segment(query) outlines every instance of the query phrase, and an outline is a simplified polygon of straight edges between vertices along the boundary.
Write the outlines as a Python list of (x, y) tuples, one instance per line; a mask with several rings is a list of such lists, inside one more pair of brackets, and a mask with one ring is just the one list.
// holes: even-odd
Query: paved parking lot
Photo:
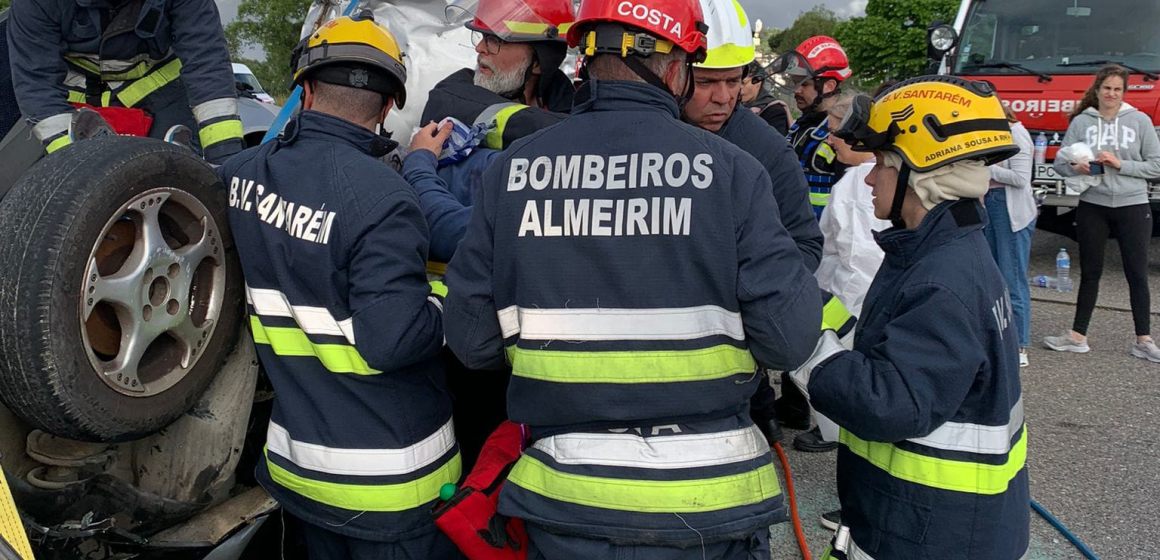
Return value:
[[(1029, 463), (1032, 497), (1065, 524), (1100, 557), (1106, 560), (1151, 559), (1160, 548), (1160, 532), (1153, 523), (1160, 515), (1160, 503), (1153, 497), (1160, 488), (1160, 388), (1160, 366), (1129, 356), (1129, 343), (1134, 339), (1126, 287), (1117, 247), (1110, 246), (1099, 303), (1089, 333), (1092, 352), (1084, 355), (1055, 353), (1042, 347), (1041, 339), (1070, 327), (1074, 306), (1074, 293), (1064, 295), (1033, 287), (1031, 367), (1022, 370), (1029, 439)], [(787, 439), (785, 447), (792, 467), (804, 527), (814, 558), (820, 555), (830, 535), (817, 523), (820, 514), (838, 506), (834, 485), (834, 453), (808, 454), (793, 450)], [(1053, 528), (1033, 513), (1031, 560), (1071, 560), (1084, 558)], [(1054, 274), (1054, 256), (1062, 246), (1072, 253), (1072, 277), (1078, 278), (1079, 268), (1075, 242), (1044, 232), (1034, 238), (1029, 274)], [(773, 559), (792, 560), (801, 557), (788, 522), (772, 529)], [(1160, 272), (1160, 239), (1153, 242), (1150, 258), (1153, 311), (1159, 310)]]

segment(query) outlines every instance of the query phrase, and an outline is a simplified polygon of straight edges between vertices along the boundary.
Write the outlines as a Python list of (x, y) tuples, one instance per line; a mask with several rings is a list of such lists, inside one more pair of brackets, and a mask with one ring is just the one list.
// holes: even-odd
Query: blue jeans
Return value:
[(984, 232), (994, 258), (1009, 290), (1020, 348), (1030, 347), (1030, 294), (1027, 273), (1031, 240), (1036, 221), (1034, 220), (1025, 228), (1017, 232), (1011, 232), (1011, 222), (1006, 203), (1007, 197), (1005, 188), (989, 189), (984, 199), (989, 220)]

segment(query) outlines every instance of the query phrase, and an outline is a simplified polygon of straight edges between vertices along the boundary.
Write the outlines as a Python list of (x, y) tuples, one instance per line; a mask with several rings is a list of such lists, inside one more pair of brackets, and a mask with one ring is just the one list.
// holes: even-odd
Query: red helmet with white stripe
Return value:
[(804, 59), (807, 67), (801, 69), (808, 72), (810, 78), (831, 78), (840, 82), (850, 77), (852, 72), (849, 66), (849, 60), (844, 50), (836, 40), (827, 36), (817, 36), (806, 40), (794, 50)]

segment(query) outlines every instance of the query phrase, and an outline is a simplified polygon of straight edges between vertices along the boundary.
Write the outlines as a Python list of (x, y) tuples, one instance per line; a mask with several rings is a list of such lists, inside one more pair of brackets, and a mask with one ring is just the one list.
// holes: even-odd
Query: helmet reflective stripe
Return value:
[(755, 60), (755, 47), (749, 20), (742, 6), (735, 0), (701, 0), (701, 5), (709, 30), (707, 35), (708, 49), (706, 60), (694, 66), (702, 68), (735, 68), (745, 66)]

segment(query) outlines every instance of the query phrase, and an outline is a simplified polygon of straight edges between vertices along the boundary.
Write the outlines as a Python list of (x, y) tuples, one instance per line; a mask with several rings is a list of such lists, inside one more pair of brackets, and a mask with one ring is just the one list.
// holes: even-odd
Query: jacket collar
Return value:
[(399, 145), (388, 136), (378, 135), (364, 128), (337, 117), (316, 111), (304, 111), (288, 125), (283, 135), (281, 142), (289, 144), (301, 139), (330, 141), (346, 144), (372, 157), (380, 158), (393, 150)]
[(673, 95), (643, 82), (598, 80), (592, 79), (581, 86), (576, 93), (573, 114), (601, 111), (651, 111), (666, 114), (674, 118), (679, 118), (680, 112)]
[(939, 204), (926, 215), (919, 227), (912, 229), (894, 227), (883, 231), (874, 233), (875, 239), (886, 255), (886, 259), (896, 266), (903, 268), (908, 267), (938, 247), (975, 231), (982, 229), (986, 223), (986, 217), (978, 200), (969, 200), (947, 201)]

